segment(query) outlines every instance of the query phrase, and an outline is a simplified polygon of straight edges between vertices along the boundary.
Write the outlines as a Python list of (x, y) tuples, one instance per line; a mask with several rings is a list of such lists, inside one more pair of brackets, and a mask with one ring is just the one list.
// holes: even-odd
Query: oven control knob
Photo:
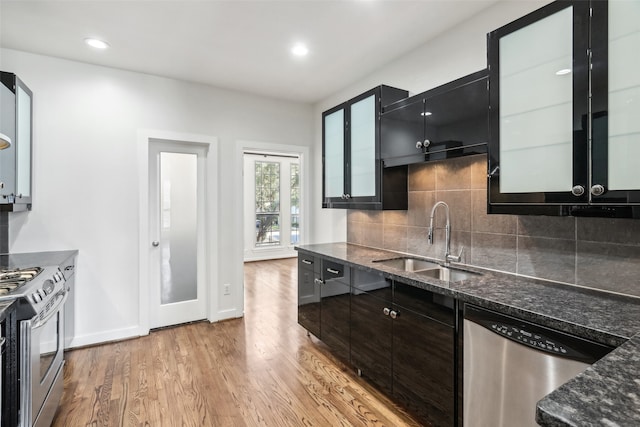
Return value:
[(55, 287), (54, 282), (51, 280), (49, 279), (45, 281), (42, 288), (39, 292), (43, 292), (45, 294), (42, 296), (50, 294), (54, 291)]
[(31, 296), (34, 303), (38, 303), (38, 302), (42, 301), (42, 297), (36, 292), (37, 293), (33, 293)]
[(44, 289), (41, 289), (37, 291), (37, 292), (39, 296), (41, 301), (47, 296), (47, 291), (46, 293)]

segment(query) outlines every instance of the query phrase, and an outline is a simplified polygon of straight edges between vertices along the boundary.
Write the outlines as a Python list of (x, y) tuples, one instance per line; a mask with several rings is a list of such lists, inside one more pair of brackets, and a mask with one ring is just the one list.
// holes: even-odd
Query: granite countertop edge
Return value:
[[(352, 267), (368, 271), (376, 271), (385, 277), (403, 282), (422, 289), (454, 297), (460, 300), (615, 347), (616, 349), (582, 373), (549, 394), (538, 403), (536, 411), (537, 422), (543, 426), (549, 427), (594, 425), (613, 426), (640, 425), (640, 379), (635, 377), (640, 370), (640, 300), (579, 287), (477, 268), (465, 265), (453, 265), (465, 270), (483, 272), (479, 277), (455, 283), (449, 283), (408, 272), (400, 271), (373, 261), (408, 256), (430, 260), (425, 257), (345, 243), (327, 243), (297, 246), (296, 251), (320, 255), (331, 260), (344, 263)], [(583, 310), (587, 304), (592, 310)], [(557, 300), (562, 300), (563, 304), (557, 304)]]

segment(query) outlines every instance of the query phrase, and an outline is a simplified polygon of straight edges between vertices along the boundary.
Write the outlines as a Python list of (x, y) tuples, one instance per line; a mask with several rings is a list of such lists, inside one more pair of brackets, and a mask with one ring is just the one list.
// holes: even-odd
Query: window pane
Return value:
[(256, 205), (255, 209), (256, 215), (256, 246), (268, 246), (280, 244), (280, 229), (279, 225), (280, 217), (280, 163), (276, 162), (257, 161), (255, 169), (255, 195)]
[(299, 232), (300, 210), (299, 199), (300, 195), (299, 174), (299, 164), (290, 164), (290, 188), (291, 198), (290, 202), (291, 212), (291, 230), (290, 243), (295, 244), (299, 242)]

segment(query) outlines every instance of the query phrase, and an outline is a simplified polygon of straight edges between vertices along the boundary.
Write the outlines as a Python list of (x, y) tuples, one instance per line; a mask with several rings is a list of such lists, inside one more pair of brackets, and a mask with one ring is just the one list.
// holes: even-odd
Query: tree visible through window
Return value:
[(280, 165), (278, 162), (256, 161), (255, 166), (255, 171), (256, 235), (256, 246), (272, 246), (280, 244)]

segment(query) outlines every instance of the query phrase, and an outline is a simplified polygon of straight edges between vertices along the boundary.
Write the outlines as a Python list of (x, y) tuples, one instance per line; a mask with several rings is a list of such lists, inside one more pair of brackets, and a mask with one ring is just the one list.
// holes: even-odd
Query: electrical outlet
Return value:
[(224, 284), (223, 293), (225, 295), (229, 295), (231, 294), (230, 285), (231, 284)]

